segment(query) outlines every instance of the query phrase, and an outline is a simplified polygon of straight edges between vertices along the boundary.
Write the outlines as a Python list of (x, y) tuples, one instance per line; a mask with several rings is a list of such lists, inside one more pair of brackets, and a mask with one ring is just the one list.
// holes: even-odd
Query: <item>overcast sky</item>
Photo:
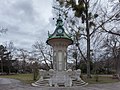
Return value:
[(54, 28), (54, 27), (50, 22), (50, 18), (52, 18), (52, 0), (0, 0), (0, 27), (7, 28), (8, 28), (8, 31), (4, 34), (0, 35), (0, 44), (7, 42), (8, 42), (12, 41), (17, 48), (19, 48), (30, 49), (32, 45), (36, 41), (40, 40), (44, 42), (47, 38), (48, 31), (53, 30)]
[[(48, 35), (48, 31), (53, 32), (55, 28), (55, 21), (54, 21), (51, 19), (55, 16), (52, 15), (53, 10), (52, 8), (53, 0), (0, 0), (0, 28), (6, 28), (9, 30), (4, 34), (0, 35), (0, 44), (4, 44), (6, 42), (10, 43), (8, 42), (12, 41), (14, 43), (15, 47), (20, 48), (29, 49), (33, 48), (31, 46), (37, 41), (43, 41), (45, 43), (47, 39)], [(107, 6), (107, 3), (105, 5), (105, 0), (100, 0), (102, 1), (102, 6), (103, 5)], [(52, 21), (54, 22), (52, 25)], [(107, 1), (109, 0), (106, 0), (106, 3)]]

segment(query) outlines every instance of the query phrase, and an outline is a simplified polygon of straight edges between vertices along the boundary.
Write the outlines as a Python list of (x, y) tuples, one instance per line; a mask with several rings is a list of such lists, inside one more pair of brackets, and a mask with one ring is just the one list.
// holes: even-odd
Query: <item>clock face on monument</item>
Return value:
[(63, 33), (63, 29), (58, 29), (58, 33), (61, 34)]

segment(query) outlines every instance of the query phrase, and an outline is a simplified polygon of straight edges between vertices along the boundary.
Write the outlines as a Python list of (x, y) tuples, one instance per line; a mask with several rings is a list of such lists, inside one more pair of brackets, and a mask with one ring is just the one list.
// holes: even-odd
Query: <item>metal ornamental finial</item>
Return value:
[[(62, 26), (63, 26), (63, 21), (61, 17), (62, 17), (61, 13), (64, 11), (58, 7), (53, 7), (54, 9), (59, 11), (58, 16), (59, 17), (55, 19), (57, 19), (56, 24), (57, 27)], [(53, 17), (53, 19), (54, 19), (54, 18)]]

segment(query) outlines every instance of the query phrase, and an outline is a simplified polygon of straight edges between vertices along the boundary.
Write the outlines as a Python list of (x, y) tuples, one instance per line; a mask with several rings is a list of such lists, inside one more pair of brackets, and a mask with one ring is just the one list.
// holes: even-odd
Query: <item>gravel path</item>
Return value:
[(74, 87), (68, 88), (70, 87), (64, 88), (66, 87), (60, 87), (62, 88), (58, 87), (57, 88), (55, 87), (34, 87), (30, 85), (25, 85), (18, 80), (13, 79), (1, 78), (0, 79), (0, 90), (120, 90), (120, 82), (115, 83), (111, 84), (98, 84), (90, 85), (83, 87)]

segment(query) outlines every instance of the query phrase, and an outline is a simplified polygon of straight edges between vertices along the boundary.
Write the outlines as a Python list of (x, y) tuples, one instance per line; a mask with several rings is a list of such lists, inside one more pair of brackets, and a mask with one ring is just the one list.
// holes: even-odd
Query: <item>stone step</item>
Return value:
[(74, 83), (73, 86), (85, 86), (89, 83)]
[(39, 81), (41, 82), (36, 82), (39, 83), (48, 83), (48, 81)]
[(73, 84), (73, 86), (83, 86), (88, 84), (89, 83), (79, 81), (75, 81), (74, 79)]
[(37, 86), (44, 86), (48, 85), (49, 81), (46, 79), (42, 80), (44, 81), (40, 81), (33, 83)]
[(63, 87), (65, 85), (62, 83), (58, 83), (59, 88), (60, 87)]
[(49, 83), (45, 83), (39, 82), (40, 83), (35, 83), (35, 85), (40, 86), (47, 86), (48, 84)]
[(39, 86), (45, 86), (45, 84), (36, 84)]

